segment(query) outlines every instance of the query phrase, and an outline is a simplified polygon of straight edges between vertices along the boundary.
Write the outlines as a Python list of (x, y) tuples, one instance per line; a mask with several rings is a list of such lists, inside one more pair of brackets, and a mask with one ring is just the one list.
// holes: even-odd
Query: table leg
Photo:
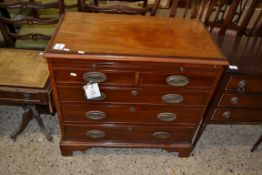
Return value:
[(33, 116), (36, 120), (38, 124), (40, 127), (41, 131), (46, 137), (50, 142), (53, 138), (52, 137), (46, 128), (41, 118), (39, 113), (36, 108), (36, 106), (31, 106), (31, 108), (33, 112)]
[(33, 118), (33, 114), (32, 110), (28, 109), (23, 113), (23, 115), (22, 120), (18, 128), (12, 133), (10, 137), (15, 140), (17, 136), (18, 135), (22, 132), (23, 132), (25, 128), (26, 128), (28, 124), (32, 119)]

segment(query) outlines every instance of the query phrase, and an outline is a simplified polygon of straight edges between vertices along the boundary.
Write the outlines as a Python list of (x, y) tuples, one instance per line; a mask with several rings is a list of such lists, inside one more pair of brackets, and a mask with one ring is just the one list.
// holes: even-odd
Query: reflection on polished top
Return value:
[(71, 52), (83, 51), (87, 54), (98, 55), (122, 55), (151, 57), (178, 58), (192, 59), (195, 58), (201, 59), (205, 61), (217, 61), (221, 64), (226, 64), (225, 60), (209, 35), (202, 23), (196, 20), (185, 20), (163, 17), (136, 16), (130, 15), (97, 14), (87, 13), (68, 12), (63, 17), (60, 23), (57, 33), (49, 45), (47, 53), (54, 53), (53, 47), (57, 43), (62, 43), (71, 51), (66, 53), (68, 54)]

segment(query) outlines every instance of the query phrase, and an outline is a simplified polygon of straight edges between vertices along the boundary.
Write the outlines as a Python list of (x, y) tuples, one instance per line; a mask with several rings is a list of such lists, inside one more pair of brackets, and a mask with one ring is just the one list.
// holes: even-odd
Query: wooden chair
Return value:
[[(232, 2), (228, 8), (224, 11), (220, 17), (216, 17), (220, 15), (219, 13), (214, 13), (216, 21), (220, 21), (219, 23), (215, 24), (210, 23), (209, 19), (211, 13), (216, 6), (215, 4), (210, 4), (207, 11), (207, 16), (204, 21), (206, 25), (212, 33), (214, 39), (217, 44), (221, 49), (230, 62), (230, 64), (236, 65), (242, 70), (241, 73), (243, 76), (245, 72), (254, 72), (254, 70), (259, 69), (261, 61), (261, 57), (259, 54), (260, 48), (258, 47), (261, 42), (261, 38), (257, 38), (262, 36), (262, 10), (256, 11), (261, 1), (255, 0), (247, 1), (249, 2), (244, 1), (232, 0)], [(201, 136), (207, 125), (210, 124), (210, 119), (204, 119), (203, 123), (197, 136), (196, 137), (194, 144), (195, 145)], [(261, 136), (259, 139), (251, 150), (251, 153), (261, 142)], [(221, 10), (221, 5), (217, 8)], [(232, 38), (234, 42), (228, 42), (232, 40)], [(200, 14), (196, 12), (198, 15)]]
[[(228, 30), (232, 30), (237, 31), (239, 23), (240, 23), (242, 15), (244, 15), (245, 10), (248, 4), (248, 0), (186, 0), (186, 4), (182, 6), (179, 4), (180, 0), (174, 0), (171, 7), (170, 13), (169, 17), (178, 17), (179, 15), (183, 18), (199, 19), (199, 20), (203, 21), (205, 25), (206, 25), (210, 32), (214, 32), (220, 34), (225, 34)], [(180, 12), (179, 14), (176, 12)]]
[[(51, 36), (55, 29), (57, 23), (59, 19), (59, 5), (57, 1), (48, 3), (35, 2), (25, 1), (16, 1), (18, 2), (4, 3), (0, 3), (0, 8), (2, 12), (6, 11), (8, 12), (12, 10), (21, 10), (27, 9), (28, 12), (25, 14), (21, 14), (19, 19), (10, 16), (4, 15), (0, 16), (0, 21), (3, 25), (2, 32), (6, 41), (6, 44), (8, 47), (24, 49), (31, 49), (44, 50), (46, 47)], [(40, 13), (45, 10), (51, 10), (57, 10), (57, 15), (44, 15)]]
[(59, 4), (60, 13), (64, 13), (66, 10), (75, 11), (81, 11), (80, 4), (80, 0), (58, 0)]
[(257, 0), (253, 0), (252, 2), (251, 0), (250, 6), (245, 16), (244, 17), (242, 22), (238, 29), (237, 34), (238, 35), (242, 35), (244, 34), (250, 36), (258, 36), (262, 37), (262, 12), (261, 8), (259, 13), (256, 13), (256, 9), (259, 4), (259, 1)]
[[(149, 6), (147, 3), (147, 0), (120, 0), (121, 1), (115, 0), (109, 0), (105, 2), (114, 2), (114, 4), (112, 5), (101, 5), (99, 2), (99, 0), (94, 0), (93, 3), (87, 3), (86, 0), (80, 0), (81, 10), (81, 11), (88, 12), (93, 12), (97, 13), (99, 12), (115, 14), (139, 14), (144, 15), (148, 13), (151, 15), (149, 16), (155, 16), (157, 9), (158, 5), (159, 7), (160, 0), (155, 0), (154, 4)], [(128, 3), (133, 2), (140, 2), (142, 1), (143, 3), (142, 7), (138, 7), (137, 5), (128, 5)]]
[[(11, 138), (14, 139), (25, 129), (31, 119), (35, 118), (39, 125), (41, 130), (48, 140), (52, 140), (51, 136), (45, 127), (40, 116), (41, 109), (44, 107), (49, 107), (49, 112), (54, 113), (51, 92), (52, 90), (49, 79), (49, 72), (46, 59), (41, 55), (39, 51), (30, 49), (36, 49), (43, 50), (48, 42), (50, 38), (51, 33), (48, 33), (40, 27), (45, 27), (45, 24), (49, 25), (51, 24), (54, 28), (58, 18), (52, 19), (48, 16), (42, 15), (40, 9), (58, 8), (58, 2), (48, 3), (28, 2), (0, 3), (0, 11), (7, 14), (0, 16), (0, 29), (6, 41), (7, 47), (15, 47), (13, 48), (0, 48), (0, 104), (7, 104), (22, 105), (25, 110), (20, 126), (11, 134)], [(12, 15), (8, 15), (9, 9), (18, 9), (16, 8), (29, 10), (29, 13), (23, 14), (21, 19), (13, 19)], [(28, 28), (34, 25), (39, 23), (39, 27)], [(23, 48), (25, 47), (29, 49), (16, 49), (19, 48)], [(38, 43), (37, 43), (40, 39), (40, 48)], [(31, 31), (26, 34), (25, 31)], [(21, 44), (17, 42), (21, 40)], [(32, 43), (29, 44), (27, 40)], [(35, 12), (31, 10), (37, 10)], [(24, 29), (25, 26), (27, 30)]]

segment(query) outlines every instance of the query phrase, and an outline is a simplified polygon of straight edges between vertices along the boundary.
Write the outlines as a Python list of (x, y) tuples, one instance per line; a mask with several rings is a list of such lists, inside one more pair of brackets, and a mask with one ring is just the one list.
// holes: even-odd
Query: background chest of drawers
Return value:
[[(204, 113), (224, 68), (227, 63), (217, 50), (208, 34), (200, 23), (191, 21), (193, 26), (199, 27), (196, 37), (204, 34), (204, 40), (209, 44), (206, 51), (194, 58), (185, 50), (180, 52), (190, 56), (183, 58), (167, 57), (161, 49), (166, 48), (173, 51), (175, 56), (180, 45), (174, 46), (168, 41), (166, 46), (157, 39), (158, 43), (147, 42), (148, 38), (144, 38), (147, 32), (154, 32), (169, 27), (163, 24), (171, 21), (167, 18), (161, 18), (156, 19), (135, 16), (129, 17), (128, 23), (122, 22), (128, 17), (120, 15), (112, 16), (97, 14), (90, 14), (68, 13), (63, 18), (57, 33), (53, 38), (45, 55), (48, 59), (51, 78), (62, 136), (60, 146), (63, 155), (71, 155), (74, 150), (85, 150), (92, 147), (120, 147), (163, 148), (169, 151), (179, 152), (179, 156), (189, 156), (192, 150), (194, 138), (202, 121)], [(114, 27), (106, 29), (97, 27), (101, 24), (110, 26), (122, 25), (122, 29), (133, 27), (146, 29), (140, 33), (129, 31), (130, 42), (136, 41), (142, 43), (132, 49), (129, 42), (121, 42), (127, 40)], [(91, 81), (98, 82), (102, 96), (94, 100), (87, 100), (82, 86)], [(66, 31), (73, 31), (68, 24), (74, 19), (79, 19), (78, 23), (74, 21), (75, 28), (86, 27), (87, 32), (80, 33), (70, 33)], [(53, 46), (57, 43), (63, 43), (74, 52), (54, 51)], [(97, 43), (100, 37), (99, 44), (109, 40), (115, 44), (110, 46), (101, 45), (89, 46), (95, 39)], [(187, 40), (184, 44), (189, 50), (193, 47), (194, 43)], [(98, 34), (103, 33), (103, 37), (88, 35), (88, 31)], [(175, 31), (175, 27), (183, 25), (188, 26), (181, 21), (181, 25), (174, 24), (174, 30), (170, 31), (171, 35)], [(90, 54), (97, 49), (104, 54)], [(166, 35), (161, 32), (161, 38), (167, 39)], [(212, 56), (200, 59), (198, 57), (205, 56), (209, 54)], [(178, 35), (178, 41), (186, 38)], [(77, 52), (77, 50), (84, 50), (85, 54)], [(117, 51), (121, 53), (115, 54), (108, 54)], [(115, 46), (122, 49), (114, 50)], [(189, 34), (189, 28), (184, 28)], [(148, 55), (142, 57), (139, 53)], [(159, 26), (159, 21), (163, 26)], [(207, 47), (202, 45), (198, 46)]]
[(216, 95), (209, 110), (207, 118), (207, 123), (230, 124), (262, 124), (262, 102), (261, 104), (262, 96), (262, 67), (261, 60), (262, 54), (261, 39), (259, 38), (246, 37), (236, 38), (228, 36), (222, 40), (219, 36), (214, 37), (217, 41), (219, 45), (227, 57), (231, 65), (237, 66), (237, 69), (228, 69), (221, 78), (221, 82), (217, 90)]
[(223, 79), (224, 81), (221, 85), (221, 91), (215, 100), (216, 105), (212, 104), (215, 106), (210, 115), (210, 123), (226, 123), (230, 124), (235, 123), (241, 123), (256, 124), (262, 123), (262, 102), (261, 104), (262, 96), (262, 77), (257, 75), (239, 74), (233, 73), (229, 71), (225, 74)]

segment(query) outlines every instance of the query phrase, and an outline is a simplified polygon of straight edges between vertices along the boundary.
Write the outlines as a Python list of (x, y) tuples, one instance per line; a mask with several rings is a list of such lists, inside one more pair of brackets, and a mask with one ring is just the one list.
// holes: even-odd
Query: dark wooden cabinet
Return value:
[(243, 74), (238, 71), (234, 71), (228, 70), (222, 77), (221, 82), (217, 90), (216, 95), (213, 100), (208, 113), (207, 114), (207, 123), (233, 124), (242, 124), (246, 123), (251, 124), (258, 124), (262, 123), (262, 90), (260, 84), (262, 80), (262, 75), (261, 77), (256, 74)]
[[(192, 20), (179, 20), (166, 18), (138, 16), (131, 16), (96, 14), (66, 13), (62, 19), (56, 33), (53, 37), (45, 54), (48, 59), (51, 78), (62, 136), (60, 146), (63, 155), (71, 155), (74, 150), (83, 150), (93, 147), (122, 147), (163, 148), (169, 151), (177, 151), (181, 157), (189, 156), (193, 148), (193, 141), (203, 118), (204, 113), (227, 63), (214, 44), (208, 33), (200, 22)], [(98, 82), (102, 97), (95, 100), (87, 100), (82, 87), (90, 81)], [(53, 49), (57, 43), (64, 44), (66, 49), (58, 50)], [(201, 43), (196, 44), (198, 38), (201, 39)]]
[(228, 59), (230, 64), (237, 68), (235, 69), (227, 68), (221, 79), (221, 82), (220, 82), (207, 114), (206, 123), (231, 124), (261, 124), (262, 122), (262, 75), (262, 66), (261, 61), (262, 55), (261, 38), (257, 37), (249, 37), (244, 36), (240, 37), (224, 36), (215, 36), (214, 34), (214, 38)]

